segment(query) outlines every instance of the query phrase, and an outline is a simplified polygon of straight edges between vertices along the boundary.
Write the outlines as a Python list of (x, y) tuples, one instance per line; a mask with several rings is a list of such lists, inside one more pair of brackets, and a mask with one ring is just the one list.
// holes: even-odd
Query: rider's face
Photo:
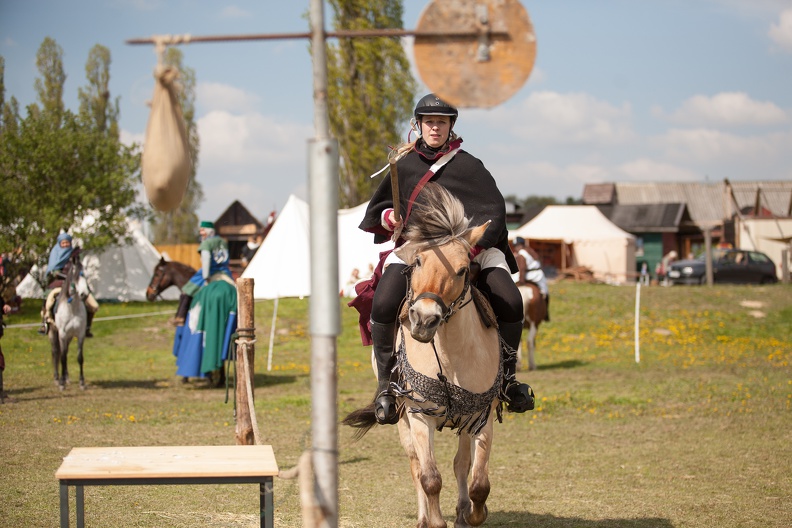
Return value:
[(422, 136), (427, 145), (432, 148), (440, 148), (448, 139), (451, 128), (450, 116), (428, 115), (421, 118), (421, 130)]
[(61, 240), (59, 244), (61, 246), (59, 247), (66, 248), (71, 247), (71, 241), (67, 239), (63, 239), (65, 240)]

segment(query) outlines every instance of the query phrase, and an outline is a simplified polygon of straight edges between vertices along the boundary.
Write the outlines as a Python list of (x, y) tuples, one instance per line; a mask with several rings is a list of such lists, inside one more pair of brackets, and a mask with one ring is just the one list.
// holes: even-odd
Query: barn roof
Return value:
[(631, 233), (648, 232), (679, 232), (680, 228), (691, 224), (692, 220), (687, 211), (686, 205), (681, 203), (674, 203), (664, 204), (633, 204), (599, 205), (598, 207), (611, 221), (622, 229)]
[[(771, 211), (774, 216), (787, 217), (792, 199), (792, 181), (752, 181), (732, 182), (687, 182), (639, 183), (633, 182), (613, 183), (615, 191), (610, 205), (673, 204), (685, 204), (693, 222), (701, 227), (717, 225), (732, 218), (738, 209), (754, 206), (759, 195), (760, 207)], [(585, 196), (590, 195), (599, 200), (604, 199), (599, 184), (593, 184), (595, 188), (591, 191), (587, 190), (592, 184), (588, 184), (584, 190), (584, 203), (588, 203)]]

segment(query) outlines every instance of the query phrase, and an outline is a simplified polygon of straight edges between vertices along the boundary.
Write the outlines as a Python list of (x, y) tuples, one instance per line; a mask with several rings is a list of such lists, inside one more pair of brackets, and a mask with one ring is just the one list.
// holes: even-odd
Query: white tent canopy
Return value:
[(517, 229), (510, 232), (510, 238), (521, 237), (527, 240), (556, 241), (571, 246), (576, 264), (590, 268), (596, 278), (610, 282), (628, 282), (633, 280), (636, 265), (635, 254), (635, 237), (614, 224), (594, 206), (574, 206), (550, 205), (530, 221)]
[[(309, 207), (307, 203), (292, 194), (262, 244), (241, 276), (254, 279), (254, 299), (274, 299), (282, 297), (301, 297), (310, 296), (311, 289), (310, 278)], [(338, 291), (355, 268), (359, 269), (361, 276), (366, 276), (369, 264), (376, 266), (379, 260), (379, 252), (393, 248), (392, 243), (374, 244), (372, 235), (357, 228), (363, 218), (367, 206), (365, 202), (357, 207), (338, 211), (339, 263)]]
[[(85, 251), (82, 255), (82, 259), (85, 275), (94, 297), (100, 300), (111, 300), (124, 302), (133, 301), (146, 301), (145, 293), (155, 268), (161, 256), (141, 231), (139, 223), (135, 221), (128, 221), (131, 244), (110, 246), (100, 253)], [(35, 269), (17, 286), (17, 293), (24, 298), (43, 298), (43, 291), (33, 277)], [(163, 292), (161, 297), (166, 300), (178, 300), (180, 291), (174, 287)]]

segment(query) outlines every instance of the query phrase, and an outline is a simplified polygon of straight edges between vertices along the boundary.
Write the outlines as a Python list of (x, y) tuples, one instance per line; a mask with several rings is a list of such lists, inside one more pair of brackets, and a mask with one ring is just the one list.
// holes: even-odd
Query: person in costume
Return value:
[(214, 222), (209, 221), (201, 221), (199, 227), (201, 242), (198, 249), (201, 259), (201, 268), (182, 286), (179, 304), (174, 320), (175, 326), (183, 326), (193, 298), (198, 291), (205, 285), (224, 276), (233, 283), (232, 275), (229, 264), (230, 256), (227, 242), (216, 234)]
[[(481, 269), (476, 285), (488, 297), (497, 318), (500, 335), (513, 353), (519, 347), (523, 325), (523, 309), (521, 295), (511, 275), (519, 270), (509, 245), (504, 199), (493, 177), (480, 160), (460, 148), (462, 140), (453, 130), (458, 114), (458, 110), (432, 94), (428, 94), (419, 100), (414, 110), (414, 128), (419, 136), (416, 140), (404, 144), (393, 152), (397, 160), (400, 209), (409, 222), (409, 200), (420, 199), (420, 191), (414, 196), (414, 192), (428, 181), (442, 185), (462, 202), (472, 226), (492, 221), (485, 234), (470, 254)], [(406, 292), (405, 277), (401, 274), (407, 265), (392, 251), (384, 260), (382, 275), (374, 291), (369, 324), (378, 374), (378, 386), (375, 398), (375, 416), (379, 424), (395, 424), (398, 420), (395, 396), (389, 386), (390, 377), (396, 360), (394, 350), (398, 310)], [(393, 236), (394, 231), (402, 227), (405, 218), (395, 218), (391, 183), (386, 177), (373, 194), (359, 228), (374, 235), (374, 243), (383, 243)], [(529, 385), (516, 381), (516, 354), (510, 354), (510, 359), (504, 362), (504, 391), (508, 411), (523, 412), (534, 408), (534, 395)], [(404, 243), (401, 238), (394, 242), (397, 247)]]
[(521, 237), (515, 237), (514, 242), (515, 256), (519, 270), (516, 276), (516, 283), (518, 286), (523, 285), (529, 282), (536, 284), (545, 302), (546, 312), (544, 320), (549, 322), (549, 292), (546, 277), (538, 259), (538, 255), (533, 249), (526, 245), (525, 239)]
[[(72, 236), (67, 233), (60, 233), (56, 239), (56, 243), (50, 251), (47, 269), (47, 283), (51, 284), (55, 281), (65, 278), (66, 268), (74, 252)], [(53, 287), (47, 294), (42, 312), (42, 325), (37, 332), (42, 335), (46, 335), (48, 331), (48, 325), (54, 321), (52, 312), (60, 287)], [(91, 330), (92, 322), (96, 313), (99, 309), (99, 304), (90, 292), (85, 299), (85, 303), (87, 316), (85, 337), (93, 337)]]

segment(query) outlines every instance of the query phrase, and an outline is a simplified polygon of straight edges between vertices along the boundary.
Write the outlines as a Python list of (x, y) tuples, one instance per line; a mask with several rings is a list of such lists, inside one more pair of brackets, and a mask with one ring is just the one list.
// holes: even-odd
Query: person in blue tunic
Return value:
[[(68, 263), (74, 251), (72, 243), (72, 236), (65, 232), (58, 235), (56, 242), (50, 251), (47, 268), (47, 283), (50, 284), (57, 280), (64, 278), (65, 273), (64, 269)], [(55, 303), (56, 297), (60, 291), (60, 287), (50, 287), (42, 311), (42, 325), (37, 332), (41, 335), (47, 335), (48, 325), (53, 322), (51, 311)], [(99, 309), (99, 304), (90, 292), (85, 300), (87, 316), (85, 337), (93, 337), (91, 327), (95, 314)]]
[(181, 289), (180, 301), (174, 321), (175, 326), (183, 326), (193, 299), (200, 289), (208, 283), (220, 279), (228, 280), (233, 284), (232, 275), (229, 264), (230, 256), (227, 242), (216, 234), (214, 222), (201, 220), (199, 228), (201, 242), (198, 249), (201, 257), (201, 267)]

